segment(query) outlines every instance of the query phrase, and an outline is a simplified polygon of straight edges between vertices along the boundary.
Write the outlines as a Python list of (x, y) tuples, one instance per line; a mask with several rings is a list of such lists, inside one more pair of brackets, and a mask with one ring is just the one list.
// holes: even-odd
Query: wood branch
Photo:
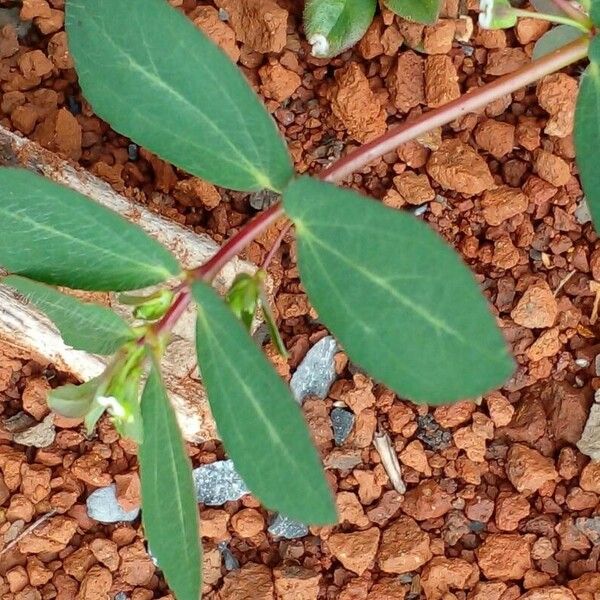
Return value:
[[(172, 252), (187, 269), (203, 263), (218, 250), (218, 246), (208, 235), (199, 235), (152, 212), (115, 192), (108, 184), (81, 168), (66, 161), (35, 143), (0, 126), (0, 165), (24, 167), (83, 194), (138, 225)], [(54, 325), (47, 318), (11, 289), (0, 285), (0, 341), (31, 353), (36, 360), (53, 365), (58, 369), (70, 373), (80, 380), (85, 381), (99, 374), (106, 364), (103, 358), (66, 346)], [(162, 364), (166, 383), (185, 438), (194, 442), (215, 438), (216, 433), (203, 388), (196, 374), (194, 339), (194, 311), (190, 307), (173, 331), (173, 337)], [(238, 273), (255, 271), (256, 266), (236, 258), (225, 267), (215, 280), (216, 287), (222, 290), (227, 288)], [(115, 307), (115, 298), (100, 294), (100, 300)]]

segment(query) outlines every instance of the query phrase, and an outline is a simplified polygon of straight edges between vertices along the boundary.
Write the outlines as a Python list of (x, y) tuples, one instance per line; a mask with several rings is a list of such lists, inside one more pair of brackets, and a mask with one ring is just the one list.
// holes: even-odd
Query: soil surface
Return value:
[[(304, 409), (337, 497), (342, 522), (336, 528), (314, 528), (302, 539), (280, 540), (266, 532), (270, 517), (250, 495), (220, 507), (201, 507), (205, 562), (205, 597), (222, 600), (385, 600), (389, 599), (464, 600), (599, 600), (600, 592), (600, 496), (600, 464), (592, 463), (576, 449), (596, 389), (600, 387), (595, 301), (600, 291), (600, 246), (585, 211), (573, 158), (572, 125), (579, 70), (574, 68), (505, 98), (399, 149), (352, 178), (351, 185), (397, 209), (413, 210), (455, 246), (478, 276), (519, 365), (506, 387), (475, 402), (431, 409), (406, 403), (359, 372), (341, 351), (336, 357), (337, 378), (325, 400), (307, 399)], [(223, 47), (261, 95), (286, 137), (298, 171), (315, 173), (337, 157), (399, 123), (528, 63), (534, 43), (549, 25), (523, 18), (512, 31), (481, 31), (471, 27), (476, 2), (447, 1), (442, 20), (432, 28), (409, 23), (382, 12), (357, 47), (332, 60), (313, 59), (301, 30), (301, 2), (290, 0), (170, 0)], [(147, 552), (140, 522), (104, 526), (86, 516), (86, 499), (94, 489), (115, 483), (122, 507), (131, 511), (140, 501), (135, 448), (102, 420), (95, 438), (86, 440), (79, 423), (58, 419), (54, 443), (41, 449), (19, 445), (6, 422), (0, 429), (0, 573), (0, 599), (86, 600), (167, 598), (169, 591)], [(81, 97), (63, 29), (64, 0), (1, 1), (0, 27), (0, 122), (98, 174), (122, 193), (221, 243), (257, 212), (266, 198), (225, 191), (182, 173), (111, 130)], [(283, 363), (269, 343), (265, 350), (287, 380), (309, 349), (326, 334), (309, 305), (298, 278), (293, 237), (288, 234), (270, 269), (276, 286), (277, 317), (292, 359)], [(6, 347), (0, 359), (0, 411), (3, 421), (23, 410), (38, 422), (47, 415), (46, 392), (62, 380), (54, 370)], [(378, 428), (388, 432), (401, 465), (407, 493), (395, 492), (372, 441)], [(347, 406), (356, 416), (356, 425), (344, 445), (335, 447), (329, 414), (333, 407)], [(222, 448), (214, 441), (188, 449), (195, 466), (223, 458)], [(249, 247), (244, 257), (260, 264), (279, 233), (276, 226)], [(216, 545), (224, 540), (242, 568), (228, 570)], [(7, 546), (40, 517), (47, 518), (34, 532)]]

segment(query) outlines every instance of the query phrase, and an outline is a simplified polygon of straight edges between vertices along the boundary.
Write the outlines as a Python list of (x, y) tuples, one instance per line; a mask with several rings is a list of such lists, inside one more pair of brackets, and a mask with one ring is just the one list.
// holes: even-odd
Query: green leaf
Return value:
[(569, 25), (558, 25), (545, 33), (536, 41), (533, 51), (532, 58), (536, 60), (574, 41), (582, 36), (582, 31)]
[(0, 265), (13, 273), (51, 284), (86, 290), (115, 291), (136, 289), (159, 283), (182, 272), (173, 256), (157, 242), (113, 212), (101, 206), (80, 194), (23, 169), (0, 168), (0, 240)]
[(172, 290), (166, 289), (161, 289), (149, 295), (145, 296), (123, 294), (119, 295), (119, 302), (124, 305), (133, 306), (133, 316), (137, 319), (152, 321), (161, 318), (167, 311), (171, 305), (175, 294)]
[(327, 524), (335, 521), (336, 514), (330, 491), (300, 409), (287, 387), (226, 305), (208, 285), (199, 282), (193, 285), (193, 295), (198, 307), (197, 334), (197, 350), (199, 364), (212, 412), (222, 441), (243, 480), (267, 508), (279, 511), (294, 519), (315, 524)]
[[(600, 0), (589, 0), (588, 4), (589, 10), (589, 14), (592, 21), (596, 26), (600, 25)], [(585, 7), (585, 2), (584, 5)]]
[(246, 330), (250, 331), (256, 311), (260, 289), (260, 286), (262, 282), (259, 278), (247, 273), (240, 273), (233, 282), (225, 297), (226, 302), (233, 313), (244, 325)]
[(312, 46), (312, 55), (319, 57), (334, 57), (352, 46), (362, 38), (373, 20), (378, 0), (308, 0), (304, 12), (304, 26), (307, 39)]
[(84, 425), (87, 435), (90, 436), (92, 435), (97, 423), (102, 416), (106, 410), (105, 406), (101, 405), (95, 400), (90, 407), (89, 410), (85, 416)]
[(455, 253), (428, 227), (410, 214), (391, 209), (355, 193), (310, 178), (300, 178), (288, 188), (284, 196), (284, 208), (296, 227), (299, 267), (302, 281), (321, 320), (339, 339), (352, 359), (400, 395), (415, 401), (435, 404), (475, 397), (502, 384), (514, 369), (505, 343), (471, 273)]
[(566, 16), (564, 12), (557, 5), (553, 0), (531, 0), (531, 4), (537, 13), (552, 15), (563, 17)]
[(142, 516), (145, 533), (151, 550), (164, 574), (169, 586), (178, 600), (199, 600), (201, 588), (201, 547), (199, 537), (198, 508), (189, 459), (187, 455), (175, 415), (166, 393), (157, 364), (153, 362), (142, 398), (142, 413), (144, 432), (144, 441), (139, 449), (139, 459), (141, 472)]
[(80, 85), (97, 114), (110, 123), (113, 128), (185, 171), (222, 186), (245, 191), (264, 189), (283, 190), (293, 174), (289, 155), (273, 121), (242, 75), (225, 54), (183, 15), (168, 5), (166, 0), (104, 0), (100, 1), (69, 0), (66, 9), (66, 25), (70, 50), (74, 58)]
[(82, 418), (86, 416), (91, 409), (99, 387), (102, 378), (98, 377), (79, 385), (67, 384), (53, 390), (49, 393), (48, 400), (48, 405), (52, 411), (68, 418)]
[(403, 18), (425, 24), (433, 24), (437, 21), (443, 0), (383, 0), (383, 4), (388, 8)]
[(59, 330), (65, 343), (75, 348), (102, 355), (114, 354), (126, 341), (134, 339), (135, 334), (124, 320), (111, 310), (102, 306), (90, 303), (84, 303), (73, 297), (63, 294), (52, 287), (20, 276), (13, 275), (1, 279), (2, 283), (18, 291), (52, 320)]
[(598, 166), (598, 141), (600, 137), (600, 38), (594, 37), (590, 45), (589, 53), (590, 63), (581, 77), (575, 115), (574, 139), (576, 152), (576, 160), (581, 180), (595, 228), (600, 231), (600, 170)]

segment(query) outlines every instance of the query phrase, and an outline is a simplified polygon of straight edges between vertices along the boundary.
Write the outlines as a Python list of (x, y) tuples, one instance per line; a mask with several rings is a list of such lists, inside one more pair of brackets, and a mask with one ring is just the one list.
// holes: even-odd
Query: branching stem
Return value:
[[(470, 91), (458, 99), (423, 114), (417, 118), (393, 128), (385, 134), (349, 153), (321, 172), (318, 177), (327, 182), (338, 182), (407, 142), (437, 127), (443, 126), (466, 114), (477, 111), (497, 99), (533, 83), (544, 76), (559, 70), (586, 57), (590, 37), (583, 37), (491, 83)], [(258, 236), (284, 215), (282, 204), (278, 202), (250, 221), (222, 246), (218, 252), (204, 264), (189, 272), (189, 280), (211, 281), (225, 265)], [(168, 333), (183, 313), (191, 300), (191, 291), (186, 287), (179, 294), (163, 318), (155, 324), (152, 332), (156, 335)]]

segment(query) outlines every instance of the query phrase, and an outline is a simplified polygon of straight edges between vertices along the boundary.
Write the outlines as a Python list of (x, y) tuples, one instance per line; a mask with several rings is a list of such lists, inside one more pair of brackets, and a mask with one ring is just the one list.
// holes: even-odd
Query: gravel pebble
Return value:
[(335, 407), (331, 412), (331, 419), (333, 430), (335, 443), (339, 446), (345, 442), (349, 435), (355, 423), (355, 417), (353, 413), (347, 410)]
[(451, 433), (439, 425), (431, 414), (422, 415), (417, 418), (418, 428), (416, 437), (434, 451), (441, 450), (448, 447), (451, 443), (452, 437)]
[(288, 539), (296, 539), (308, 535), (309, 531), (307, 525), (289, 518), (283, 515), (278, 514), (268, 529), (268, 532), (275, 537), (278, 537)]
[(336, 376), (334, 361), (334, 357), (337, 350), (337, 344), (332, 336), (326, 336), (318, 342), (309, 350), (292, 377), (290, 383), (291, 389), (295, 397), (300, 403), (309, 395), (315, 395), (321, 398), (325, 398)]
[(198, 501), (210, 506), (219, 506), (228, 501), (236, 501), (249, 492), (245, 484), (235, 469), (232, 460), (225, 460), (201, 466), (193, 470), (193, 477), (196, 487)]
[(88, 516), (97, 521), (104, 523), (129, 522), (134, 521), (138, 516), (140, 511), (137, 509), (127, 512), (122, 509), (117, 500), (115, 484), (110, 486), (97, 489), (88, 497), (86, 503)]

